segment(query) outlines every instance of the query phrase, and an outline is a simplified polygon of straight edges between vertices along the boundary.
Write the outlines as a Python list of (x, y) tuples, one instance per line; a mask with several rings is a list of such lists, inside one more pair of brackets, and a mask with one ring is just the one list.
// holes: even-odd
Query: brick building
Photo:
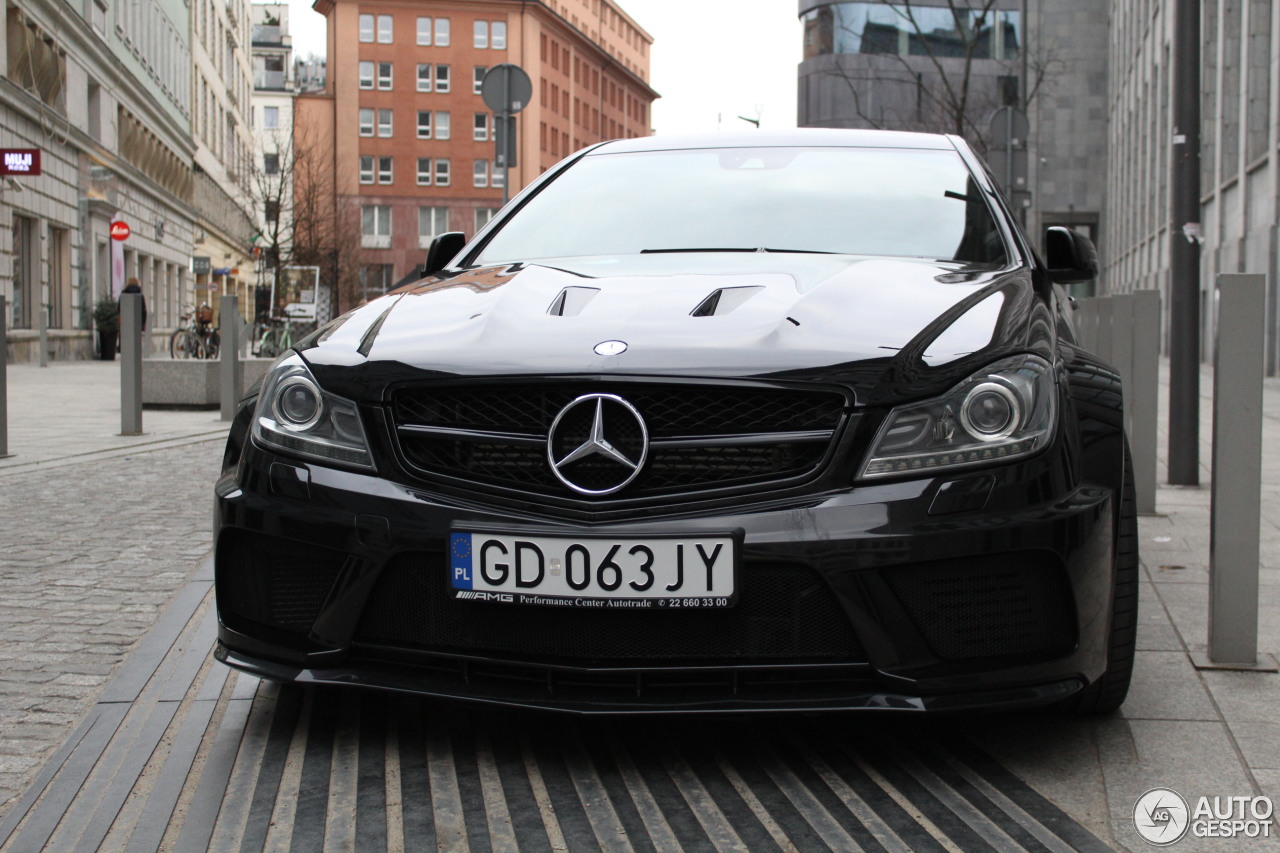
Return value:
[(480, 82), (487, 68), (509, 62), (524, 69), (533, 83), (533, 101), (518, 114), (518, 156), (508, 178), (511, 195), (563, 157), (588, 144), (607, 139), (650, 134), (650, 103), (658, 96), (648, 84), (651, 37), (612, 0), (317, 0), (314, 8), (328, 19), (328, 78), (324, 92), (299, 96), (296, 103), (295, 140), (325, 154), (338, 219), (360, 228), (359, 284), (352, 298), (368, 297), (384, 291), (421, 264), (431, 237), (448, 230), (474, 234), (503, 204), (502, 173), (494, 168), (493, 118), (480, 96)]

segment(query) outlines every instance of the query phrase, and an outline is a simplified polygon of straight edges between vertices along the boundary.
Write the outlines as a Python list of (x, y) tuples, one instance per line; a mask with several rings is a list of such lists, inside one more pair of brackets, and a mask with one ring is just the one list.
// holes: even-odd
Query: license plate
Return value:
[(456, 600), (476, 600), (554, 606), (651, 609), (698, 608), (725, 608), (735, 605), (739, 539), (731, 535), (715, 536), (623, 538), (584, 536), (567, 537), (514, 535), (503, 533), (454, 531), (450, 541), (451, 584)]

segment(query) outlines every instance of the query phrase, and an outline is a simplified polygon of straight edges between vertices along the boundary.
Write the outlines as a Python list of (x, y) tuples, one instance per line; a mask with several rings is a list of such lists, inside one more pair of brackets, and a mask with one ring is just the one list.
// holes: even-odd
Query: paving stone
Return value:
[[(20, 548), (0, 551), (0, 699), (0, 816), (20, 794), (36, 771), (89, 709), (114, 672), (152, 625), (174, 592), (182, 586), (208, 548), (208, 507), (222, 452), (221, 440), (207, 441), (129, 456), (64, 465), (50, 470), (0, 470), (0, 518), (5, 530), (20, 531)], [(154, 520), (140, 526), (137, 519)]]

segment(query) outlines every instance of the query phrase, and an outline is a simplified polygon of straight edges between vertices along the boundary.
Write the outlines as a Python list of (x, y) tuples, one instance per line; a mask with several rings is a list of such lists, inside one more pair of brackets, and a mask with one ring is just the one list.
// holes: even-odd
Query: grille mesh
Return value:
[(991, 657), (1040, 656), (1068, 652), (1076, 642), (1076, 619), (1071, 590), (1060, 563), (1050, 554), (1024, 552), (979, 558), (916, 564), (883, 572), (884, 577), (935, 654), (946, 660), (965, 660)]
[(217, 595), (220, 614), (229, 625), (242, 620), (300, 635), (308, 634), (345, 562), (344, 553), (232, 528), (221, 535), (217, 551)]
[[(402, 432), (397, 438), (413, 473), (458, 478), (477, 485), (529, 490), (554, 496), (577, 496), (553, 475), (546, 456), (545, 440), (557, 415), (571, 402), (586, 393), (613, 393), (629, 401), (644, 418), (652, 444), (646, 466), (619, 497), (649, 497), (736, 485), (755, 485), (803, 476), (814, 471), (827, 454), (830, 441), (778, 438), (778, 432), (833, 432), (840, 424), (846, 403), (839, 393), (770, 388), (681, 385), (566, 383), (557, 385), (503, 385), (402, 389), (392, 399), (395, 426), (422, 426), (501, 433), (533, 439), (534, 443), (505, 440), (498, 436), (484, 439)], [(617, 464), (597, 455), (565, 466), (564, 474), (585, 489), (605, 488), (625, 478)], [(590, 428), (590, 406), (574, 408), (557, 431), (564, 445), (585, 437)], [(716, 441), (727, 436), (746, 436), (761, 434), (761, 441), (727, 445)], [(609, 440), (634, 443), (639, 437), (622, 431)], [(680, 446), (662, 446), (663, 439), (682, 439)]]
[(825, 582), (807, 567), (782, 564), (744, 564), (739, 575), (739, 602), (732, 609), (687, 611), (567, 608), (453, 600), (447, 586), (446, 564), (442, 555), (418, 554), (400, 556), (389, 563), (368, 603), (356, 635), (356, 641), (406, 648), (588, 665), (661, 663), (862, 662), (862, 653), (848, 621)]

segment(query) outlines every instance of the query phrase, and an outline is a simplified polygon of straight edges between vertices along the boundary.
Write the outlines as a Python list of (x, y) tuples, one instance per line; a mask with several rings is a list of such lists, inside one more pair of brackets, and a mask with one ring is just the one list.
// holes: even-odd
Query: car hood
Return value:
[(563, 260), (476, 268), (429, 277), (366, 304), (329, 325), (307, 342), (304, 357), (331, 380), (379, 385), (404, 377), (405, 367), (435, 375), (643, 375), (798, 378), (847, 384), (866, 392), (886, 381), (931, 386), (980, 357), (1044, 346), (1052, 325), (1032, 318), (1045, 310), (1025, 269), (978, 269), (954, 263), (903, 259), (753, 252), (744, 254), (709, 253)]

